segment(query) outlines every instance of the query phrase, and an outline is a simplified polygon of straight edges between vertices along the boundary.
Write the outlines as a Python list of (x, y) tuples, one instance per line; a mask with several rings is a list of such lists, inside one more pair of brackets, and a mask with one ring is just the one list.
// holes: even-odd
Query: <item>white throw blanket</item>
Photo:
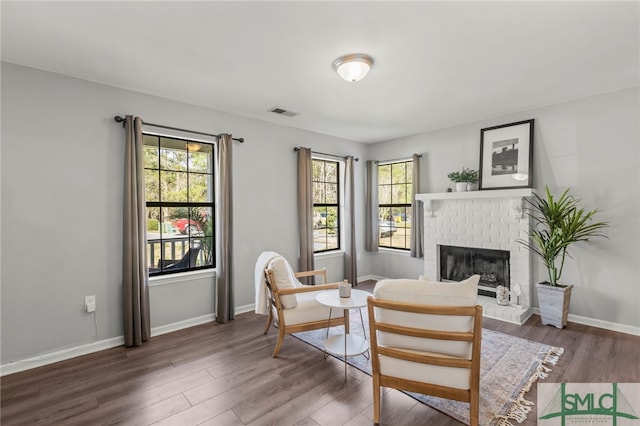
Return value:
[(267, 315), (269, 311), (268, 299), (264, 271), (272, 259), (280, 255), (279, 253), (272, 251), (261, 252), (255, 266), (255, 314)]

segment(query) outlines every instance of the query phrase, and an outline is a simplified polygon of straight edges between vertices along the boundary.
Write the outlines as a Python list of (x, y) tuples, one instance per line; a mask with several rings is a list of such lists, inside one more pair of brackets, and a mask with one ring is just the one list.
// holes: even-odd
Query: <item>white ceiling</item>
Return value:
[[(381, 141), (638, 85), (639, 81), (639, 2), (394, 2), (219, 2), (207, 1), (185, 2), (55, 2), (2, 1), (2, 60), (293, 127), (364, 142)], [(349, 53), (369, 53), (377, 62), (368, 76), (359, 83), (341, 81), (331, 66), (334, 58)], [(299, 113), (296, 117), (283, 117), (266, 111), (275, 106)]]

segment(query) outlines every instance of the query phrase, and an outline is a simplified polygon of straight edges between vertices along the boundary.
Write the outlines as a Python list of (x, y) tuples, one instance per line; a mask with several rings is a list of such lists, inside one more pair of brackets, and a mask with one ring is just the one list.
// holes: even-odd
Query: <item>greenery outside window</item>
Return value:
[(215, 236), (214, 145), (210, 143), (148, 134), (144, 134), (145, 195), (147, 211), (146, 227), (147, 233), (147, 257), (150, 276), (168, 274), (200, 269), (213, 268), (215, 264)]
[(313, 212), (314, 212), (313, 223), (314, 253), (326, 252), (340, 249), (340, 199), (339, 162), (320, 159), (312, 159), (313, 203)]
[(411, 230), (412, 184), (413, 164), (411, 160), (378, 164), (378, 175), (379, 247), (383, 247), (410, 251)]

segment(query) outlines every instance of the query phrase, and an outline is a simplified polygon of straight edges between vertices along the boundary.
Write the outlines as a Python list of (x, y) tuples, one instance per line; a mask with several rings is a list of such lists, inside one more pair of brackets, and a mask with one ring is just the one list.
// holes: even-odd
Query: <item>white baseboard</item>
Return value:
[(244, 313), (251, 312), (255, 311), (255, 302), (254, 304), (250, 304), (238, 307), (236, 307), (234, 312), (235, 312), (236, 315)]
[(155, 327), (151, 329), (151, 337), (153, 337), (172, 332), (180, 330), (194, 326), (206, 323), (215, 321), (216, 317), (215, 314), (209, 314), (202, 316), (185, 320), (170, 324), (162, 326)]
[[(51, 364), (84, 355), (124, 345), (124, 336), (118, 336), (90, 343), (46, 353), (33, 357), (25, 359), (13, 361), (0, 366), (0, 376), (11, 374)], [(157, 336), (171, 332), (213, 321), (215, 320), (215, 314), (209, 314), (203, 316), (181, 321), (175, 323), (157, 327), (151, 328), (151, 337)]]
[(359, 283), (364, 281), (371, 280), (379, 281), (380, 280), (385, 279), (385, 277), (374, 275), (369, 274), (369, 275), (360, 276), (357, 278)]
[(0, 376), (16, 373), (22, 371), (47, 365), (73, 358), (79, 356), (84, 355), (119, 346), (124, 345), (124, 336), (119, 336), (112, 338), (106, 339), (86, 344), (42, 354), (35, 357), (20, 360), (12, 361), (6, 364), (0, 366)]
[[(640, 336), (640, 327), (606, 321), (572, 314), (568, 314), (568, 321), (576, 323), (622, 333)], [(534, 306), (533, 311), (536, 315), (540, 315), (540, 309)]]

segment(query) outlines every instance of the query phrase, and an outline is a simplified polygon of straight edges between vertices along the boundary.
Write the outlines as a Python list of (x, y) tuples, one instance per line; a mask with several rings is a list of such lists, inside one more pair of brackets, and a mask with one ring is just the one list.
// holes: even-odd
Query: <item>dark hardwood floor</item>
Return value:
[[(275, 359), (270, 356), (276, 341), (276, 333), (273, 328), (267, 336), (262, 334), (266, 318), (249, 313), (240, 315), (229, 324), (206, 324), (156, 337), (139, 348), (118, 347), (43, 367), (3, 377), (1, 383), (1, 425), (98, 425), (103, 424), (158, 425), (372, 425), (372, 393), (370, 376), (350, 366), (348, 382), (344, 382), (343, 364), (331, 357), (323, 360), (322, 352), (288, 335), (279, 357)], [(541, 325), (538, 317), (534, 315), (523, 327), (485, 318), (483, 327), (564, 348), (565, 352), (544, 382), (640, 382), (640, 337), (622, 334), (572, 323), (563, 330)], [(383, 395), (381, 425), (459, 425), (456, 421), (395, 390), (387, 390)], [(536, 425), (535, 405), (524, 425)], [(531, 401), (536, 402), (536, 385), (526, 396)], [(372, 289), (373, 281), (359, 285), (360, 289)]]

